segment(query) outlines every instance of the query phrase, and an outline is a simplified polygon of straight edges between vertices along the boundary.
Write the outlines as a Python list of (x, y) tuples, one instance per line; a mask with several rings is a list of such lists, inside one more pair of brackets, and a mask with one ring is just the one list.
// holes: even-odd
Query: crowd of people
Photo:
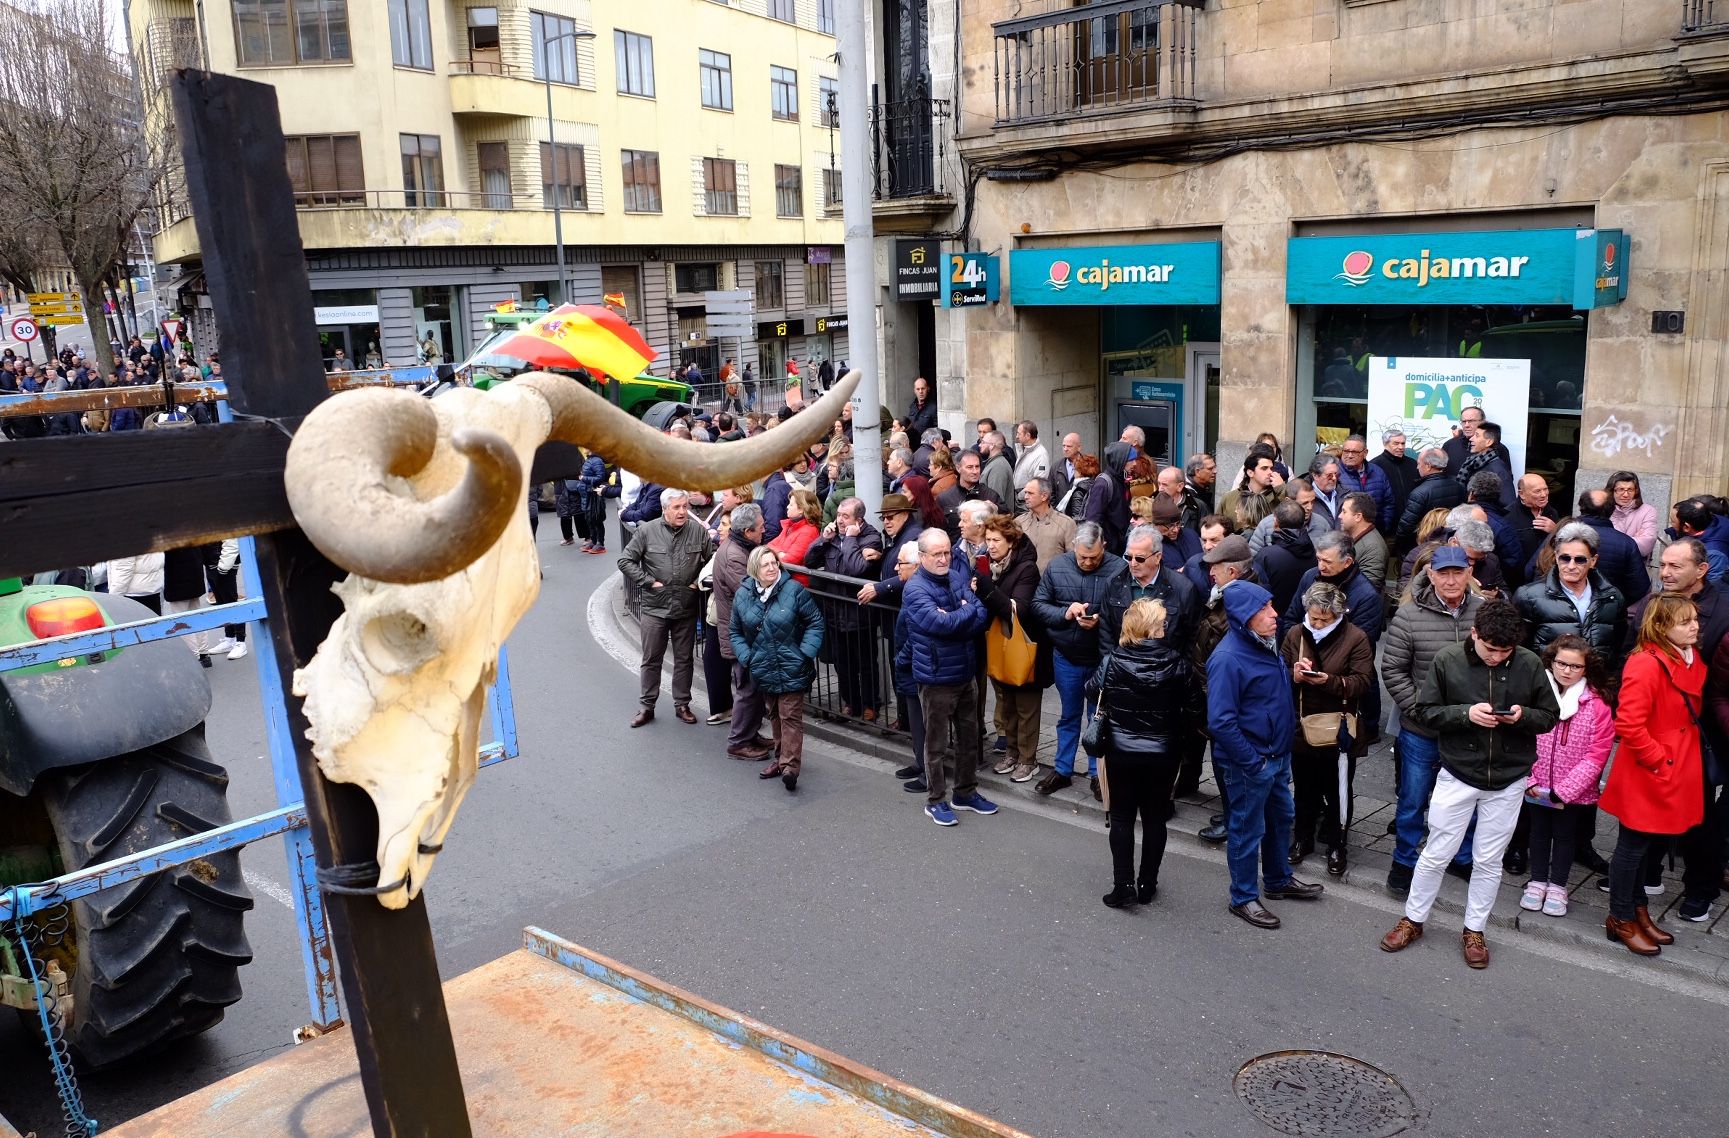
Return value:
[[(832, 668), (844, 715), (908, 733), (911, 759), (896, 773), (939, 826), (998, 809), (979, 792), (980, 765), (1050, 796), (1083, 778), (1110, 818), (1113, 908), (1147, 903), (1155, 894), (1173, 800), (1197, 791), (1209, 757), (1221, 804), (1200, 837), (1226, 846), (1232, 912), (1260, 929), (1280, 926), (1265, 901), (1315, 901), (1325, 889), (1294, 874), (1313, 857), (1335, 878), (1350, 866), (1355, 772), (1390, 720), (1397, 800), (1388, 887), (1406, 910), (1381, 947), (1399, 952), (1421, 936), (1446, 873), (1470, 881), (1460, 951), (1472, 968), (1489, 963), (1484, 931), (1504, 873), (1523, 881), (1522, 909), (1564, 917), (1575, 864), (1596, 872), (1611, 900), (1606, 935), (1643, 955), (1670, 941), (1645, 905), (1671, 853), (1686, 863), (1679, 919), (1705, 921), (1725, 884), (1725, 834), (1718, 802), (1729, 741), (1729, 604), (1718, 601), (1729, 567), (1729, 502), (1705, 495), (1676, 502), (1664, 528), (1631, 471), (1583, 489), (1564, 517), (1542, 472), (1515, 475), (1498, 426), (1470, 407), (1447, 444), (1407, 455), (1403, 435), (1352, 436), (1294, 468), (1273, 435), (1262, 435), (1224, 486), (1209, 454), (1161, 468), (1133, 425), (1095, 457), (1070, 433), (1053, 455), (1031, 419), (1004, 430), (984, 417), (964, 447), (936, 425), (931, 386), (920, 378), (908, 411), (889, 425), (881, 511), (873, 518), (855, 493), (849, 423), (762, 483), (714, 495), (647, 484), (623, 492), (631, 537), (619, 562), (643, 621), (642, 696), (632, 727), (652, 722), (666, 650), (673, 651), (673, 714), (688, 724), (699, 625), (712, 723), (729, 728), (725, 752), (794, 787), (802, 767), (803, 701), (821, 664)], [(760, 428), (717, 413), (671, 429), (691, 437), (731, 438)], [(1057, 692), (1056, 752), (1046, 768), (1038, 756), (1044, 693)], [(1621, 824), (1610, 858), (1593, 849), (1600, 807)], [(692, 498), (715, 504), (707, 527), (690, 515)]]
[[(48, 393), (129, 386), (161, 385), (165, 375), (178, 382), (223, 381), (220, 358), (212, 352), (202, 364), (197, 363), (191, 341), (185, 338), (165, 346), (160, 339), (147, 346), (135, 335), (127, 345), (111, 344), (115, 366), (106, 372), (81, 349), (67, 345), (42, 362), (19, 358), (13, 348), (0, 349), (0, 395)], [(150, 417), (146, 409), (124, 407), (112, 409), (0, 419), (0, 428), (9, 438), (33, 438), (144, 429)], [(215, 411), (208, 403), (190, 402), (185, 412), (172, 412), (203, 424), (216, 421)]]

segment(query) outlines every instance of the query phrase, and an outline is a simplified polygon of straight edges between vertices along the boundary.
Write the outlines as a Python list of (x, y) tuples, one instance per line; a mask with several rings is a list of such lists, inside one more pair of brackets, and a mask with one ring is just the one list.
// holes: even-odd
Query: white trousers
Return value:
[[(178, 638), (196, 654), (207, 654), (212, 643), (209, 629), (188, 634)], [(202, 597), (187, 601), (163, 601), (163, 615), (193, 611), (204, 606)]]
[(1428, 838), (1415, 868), (1405, 910), (1406, 917), (1417, 924), (1425, 923), (1438, 895), (1445, 870), (1457, 852), (1474, 813), (1478, 819), (1473, 844), (1474, 858), (1464, 921), (1466, 930), (1484, 931), (1500, 886), (1503, 857), (1517, 822), (1527, 780), (1521, 778), (1500, 791), (1480, 790), (1462, 782), (1444, 769), (1439, 772), (1427, 814)]

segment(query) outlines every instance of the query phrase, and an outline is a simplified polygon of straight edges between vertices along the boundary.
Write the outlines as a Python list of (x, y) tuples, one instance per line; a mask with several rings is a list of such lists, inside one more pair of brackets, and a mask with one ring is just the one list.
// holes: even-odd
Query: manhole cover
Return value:
[(1389, 1074), (1369, 1064), (1347, 1056), (1317, 1051), (1293, 1050), (1260, 1055), (1244, 1064), (1234, 1078), (1234, 1091), (1264, 1123), (1283, 1134), (1329, 1138), (1386, 1138), (1406, 1132), (1416, 1119), (1415, 1105), (1403, 1087)]

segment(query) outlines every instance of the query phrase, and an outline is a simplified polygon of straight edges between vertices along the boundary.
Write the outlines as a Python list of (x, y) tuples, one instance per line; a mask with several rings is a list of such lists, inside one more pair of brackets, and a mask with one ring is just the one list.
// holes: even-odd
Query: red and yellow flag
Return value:
[(497, 346), (496, 351), (542, 368), (584, 369), (624, 380), (642, 373), (658, 355), (632, 326), (610, 308), (591, 305), (560, 305)]
[(608, 293), (603, 296), (603, 304), (609, 307), (615, 308), (623, 312), (628, 312), (628, 308), (625, 295), (622, 293)]

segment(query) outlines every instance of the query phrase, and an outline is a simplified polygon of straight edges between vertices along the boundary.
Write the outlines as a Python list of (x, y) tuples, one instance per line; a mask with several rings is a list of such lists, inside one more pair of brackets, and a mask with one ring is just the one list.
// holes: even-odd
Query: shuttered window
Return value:
[(513, 209), (512, 191), (509, 169), (509, 145), (505, 142), (494, 141), (477, 143), (477, 150), (482, 190), (485, 197), (485, 207), (491, 209)]
[(359, 135), (338, 135), (289, 136), (285, 139), (287, 164), (297, 206), (306, 207), (364, 204), (364, 182)]
[(625, 212), (660, 213), (662, 208), (658, 152), (623, 150), (622, 154), (624, 205)]
[(586, 171), (583, 147), (579, 145), (543, 143), (539, 145), (542, 172), (543, 202), (544, 208), (552, 209), (556, 201), (561, 209), (586, 209)]
[(736, 183), (736, 168), (733, 159), (703, 158), (705, 201), (705, 214), (712, 216), (730, 216), (738, 214), (738, 203)]

